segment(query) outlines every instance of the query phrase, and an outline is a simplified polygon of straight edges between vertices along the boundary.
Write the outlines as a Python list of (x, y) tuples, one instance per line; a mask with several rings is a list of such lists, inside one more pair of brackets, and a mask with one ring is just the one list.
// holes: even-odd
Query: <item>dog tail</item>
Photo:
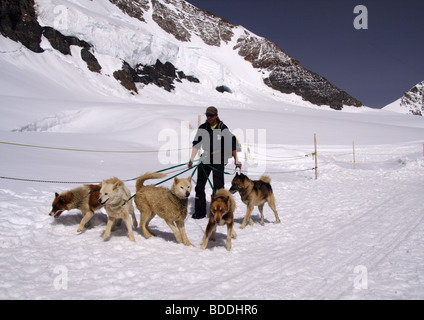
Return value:
[(163, 173), (147, 173), (140, 177), (139, 177), (136, 183), (136, 190), (137, 192), (144, 186), (144, 182), (147, 180), (154, 179), (160, 179), (165, 177), (167, 175)]
[(271, 182), (271, 181), (270, 177), (266, 176), (262, 176), (259, 180), (265, 183), (270, 184)]

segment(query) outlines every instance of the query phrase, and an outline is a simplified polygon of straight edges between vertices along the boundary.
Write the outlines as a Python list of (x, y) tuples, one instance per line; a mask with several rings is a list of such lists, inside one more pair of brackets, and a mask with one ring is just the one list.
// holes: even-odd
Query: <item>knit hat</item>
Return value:
[(206, 109), (206, 113), (204, 114), (210, 114), (217, 115), (218, 113), (218, 111), (216, 107), (212, 106), (211, 106)]

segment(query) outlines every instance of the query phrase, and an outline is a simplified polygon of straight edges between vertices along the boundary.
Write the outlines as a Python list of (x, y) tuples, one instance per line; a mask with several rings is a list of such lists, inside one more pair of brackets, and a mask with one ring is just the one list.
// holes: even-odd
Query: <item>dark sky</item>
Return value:
[[(424, 0), (248, 0), (186, 0), (199, 8), (209, 11), (235, 24), (241, 25), (252, 32), (276, 43), (283, 51), (297, 59), (303, 66), (323, 76), (332, 83), (361, 101), (368, 107), (380, 108), (397, 99), (416, 84), (424, 80)], [(368, 29), (356, 30), (353, 21), (360, 15), (353, 12), (356, 5), (364, 5), (368, 11)]]

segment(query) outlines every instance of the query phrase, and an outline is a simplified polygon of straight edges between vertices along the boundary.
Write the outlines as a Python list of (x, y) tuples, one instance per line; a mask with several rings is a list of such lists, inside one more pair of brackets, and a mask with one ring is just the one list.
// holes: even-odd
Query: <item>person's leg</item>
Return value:
[[(207, 177), (209, 176), (211, 169), (207, 166), (200, 164), (197, 170), (197, 181), (195, 191), (196, 195), (195, 196), (195, 211), (192, 217), (195, 219), (203, 219), (206, 215), (206, 201), (205, 186), (208, 180)], [(205, 174), (206, 171), (206, 176)]]
[(225, 165), (221, 164), (216, 164), (218, 165), (213, 165), (214, 168), (218, 170), (218, 171), (210, 169), (213, 171), (213, 183), (215, 191), (215, 192), (219, 190), (219, 189), (223, 189), (225, 186), (225, 182), (224, 173)]

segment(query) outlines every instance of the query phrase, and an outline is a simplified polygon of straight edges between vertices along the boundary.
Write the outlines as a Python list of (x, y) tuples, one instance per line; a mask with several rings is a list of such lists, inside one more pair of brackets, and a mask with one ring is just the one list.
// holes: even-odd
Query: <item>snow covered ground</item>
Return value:
[[(36, 55), (5, 39), (1, 39), (0, 122), (0, 299), (424, 299), (424, 203), (424, 163), (423, 159), (424, 123), (422, 118), (366, 108), (346, 108), (341, 113), (325, 107), (312, 107), (292, 96), (251, 96), (248, 103), (241, 103), (226, 95), (197, 96), (167, 93), (153, 86), (144, 87), (142, 97), (116, 97), (120, 84), (106, 83), (115, 95), (102, 95), (89, 82), (84, 90), (75, 83), (79, 69), (51, 51)], [(156, 171), (189, 160), (190, 137), (197, 127), (197, 117), (212, 103), (219, 108), (221, 117), (243, 142), (243, 172), (256, 180), (263, 172), (271, 177), (281, 224), (275, 225), (272, 211), (265, 206), (265, 227), (259, 226), (259, 211), (254, 211), (255, 226), (239, 230), (246, 209), (237, 194), (236, 226), (238, 235), (229, 253), (225, 248), (226, 228), (218, 229), (216, 242), (210, 242), (206, 251), (199, 250), (208, 220), (186, 219), (187, 236), (196, 247), (186, 247), (176, 242), (170, 229), (159, 217), (150, 224), (159, 237), (146, 240), (138, 227), (135, 231), (136, 243), (130, 242), (124, 225), (113, 233), (110, 241), (102, 240), (107, 218), (103, 209), (91, 220), (91, 226), (79, 235), (76, 231), (82, 215), (77, 211), (66, 212), (58, 220), (48, 216), (55, 193), (77, 187), (83, 182), (97, 182), (115, 175), (123, 180), (132, 179), (148, 171)], [(318, 181), (314, 175), (313, 136), (316, 132), (318, 141)], [(14, 180), (5, 178), (73, 182), (69, 184)], [(356, 169), (353, 169), (352, 141), (356, 146)], [(133, 180), (126, 185), (134, 192), (135, 184)], [(188, 208), (192, 214), (194, 191)], [(62, 70), (61, 79), (55, 78), (58, 68)], [(226, 178), (226, 187), (230, 186), (231, 176)], [(47, 76), (42, 79), (37, 78), (43, 71)], [(150, 151), (129, 153), (116, 151)]]

